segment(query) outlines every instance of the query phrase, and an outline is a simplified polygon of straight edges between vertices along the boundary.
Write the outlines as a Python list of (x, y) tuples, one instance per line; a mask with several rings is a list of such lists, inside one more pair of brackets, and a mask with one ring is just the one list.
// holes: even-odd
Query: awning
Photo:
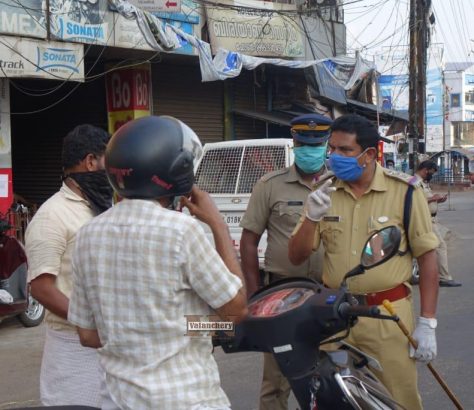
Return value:
[(244, 109), (235, 109), (232, 111), (236, 114), (259, 120), (266, 122), (275, 124), (283, 126), (287, 126), (290, 127), (290, 121), (296, 116), (304, 113), (298, 113), (294, 115), (289, 114), (277, 111), (265, 112), (256, 111)]
[(456, 152), (467, 158), (471, 161), (474, 161), (474, 148), (454, 147), (451, 148), (443, 151), (438, 152), (430, 158), (434, 158), (439, 156), (444, 153)]
[(362, 102), (350, 99), (347, 99), (347, 107), (349, 111), (357, 113), (362, 115), (370, 119), (376, 121), (377, 119), (377, 115), (381, 123), (386, 125), (390, 124), (395, 121), (404, 121), (408, 122), (408, 113), (400, 111), (394, 110), (390, 110), (379, 108), (378, 110), (375, 105)]

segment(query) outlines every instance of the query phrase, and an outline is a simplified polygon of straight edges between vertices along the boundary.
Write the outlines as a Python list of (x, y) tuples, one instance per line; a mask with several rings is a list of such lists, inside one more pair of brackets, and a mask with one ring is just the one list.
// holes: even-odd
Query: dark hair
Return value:
[(434, 170), (435, 173), (436, 172), (438, 171), (438, 167), (436, 163), (434, 161), (430, 160), (425, 160), (418, 165), (417, 170), (419, 171), (425, 169), (429, 170), (427, 171)]
[(78, 164), (89, 154), (93, 154), (99, 157), (104, 155), (107, 144), (111, 136), (104, 130), (89, 124), (83, 124), (77, 126), (67, 134), (63, 140), (62, 157), (62, 165), (64, 169), (68, 169)]
[(378, 149), (378, 143), (380, 139), (380, 136), (375, 126), (367, 118), (354, 114), (345, 114), (334, 121), (331, 125), (331, 132), (340, 131), (356, 135), (356, 143), (362, 147), (362, 151), (368, 148), (374, 148)]

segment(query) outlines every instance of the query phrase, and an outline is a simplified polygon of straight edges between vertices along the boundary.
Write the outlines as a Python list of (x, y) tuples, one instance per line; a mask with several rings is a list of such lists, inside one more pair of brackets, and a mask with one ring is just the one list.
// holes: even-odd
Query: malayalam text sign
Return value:
[(283, 15), (282, 11), (295, 10), (295, 6), (255, 1), (241, 1), (237, 2), (221, 0), (227, 7), (215, 5), (206, 5), (207, 22), (213, 54), (220, 48), (254, 56), (281, 57), (304, 57), (304, 42), (299, 25), (291, 15)]

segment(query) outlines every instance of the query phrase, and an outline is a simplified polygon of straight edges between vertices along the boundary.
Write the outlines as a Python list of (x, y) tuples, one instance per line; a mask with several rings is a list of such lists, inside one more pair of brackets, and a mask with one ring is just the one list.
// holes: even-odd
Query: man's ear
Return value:
[(372, 147), (371, 147), (367, 149), (365, 158), (364, 162), (368, 164), (369, 163), (373, 161), (377, 160), (377, 152), (376, 148)]
[(96, 171), (97, 169), (97, 159), (95, 155), (91, 153), (90, 153), (86, 155), (86, 156), (83, 160), (83, 164), (85, 168), (86, 168), (88, 172)]

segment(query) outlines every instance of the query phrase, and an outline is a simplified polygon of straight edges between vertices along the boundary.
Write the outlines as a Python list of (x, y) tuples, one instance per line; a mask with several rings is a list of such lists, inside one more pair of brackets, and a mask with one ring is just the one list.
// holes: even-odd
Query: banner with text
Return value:
[(21, 35), (42, 38), (46, 38), (46, 19), (43, 4), (44, 4), (43, 0), (13, 0), (2, 0), (0, 8), (0, 33)]
[(56, 42), (48, 42), (16, 37), (0, 36), (0, 55), (2, 56), (1, 63), (0, 77), (24, 77), (41, 78), (61, 80), (84, 81), (83, 46), (78, 44), (67, 44)]
[(93, 44), (106, 44), (113, 45), (113, 13), (109, 10), (107, 1), (94, 1), (50, 0), (51, 26), (51, 31), (52, 35), (59, 39), (66, 41)]
[(136, 67), (117, 70), (107, 74), (106, 79), (107, 110), (108, 112), (108, 130), (112, 134), (128, 121), (150, 115), (151, 111), (151, 73), (149, 64), (143, 64)]
[(295, 11), (295, 6), (249, 0), (237, 1), (222, 0), (219, 6), (213, 3), (205, 6), (211, 46), (215, 55), (218, 49), (222, 48), (253, 56), (284, 57), (304, 57), (304, 43), (301, 29), (295, 18), (288, 13), (281, 13), (288, 10)]

